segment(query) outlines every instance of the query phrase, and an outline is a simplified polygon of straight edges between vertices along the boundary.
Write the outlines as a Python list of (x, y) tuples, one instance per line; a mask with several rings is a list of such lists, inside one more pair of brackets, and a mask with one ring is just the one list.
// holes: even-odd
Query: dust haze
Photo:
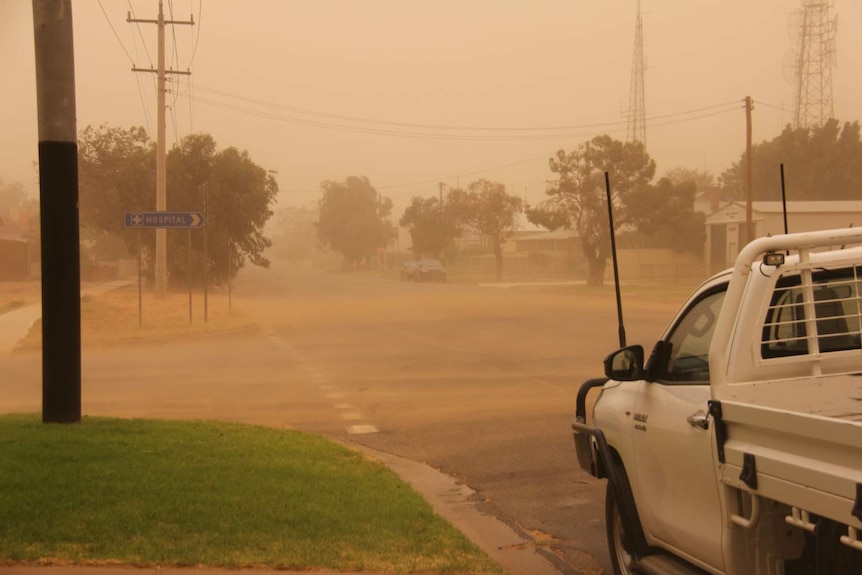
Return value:
[[(551, 534), (557, 554), (578, 572), (593, 573), (609, 565), (602, 527), (602, 484), (579, 470), (569, 429), (578, 388), (586, 378), (601, 375), (603, 357), (619, 345), (612, 287), (588, 289), (581, 285), (505, 286), (488, 276), (457, 277), (444, 285), (401, 282), (395, 269), (349, 273), (274, 260), (270, 271), (246, 266), (231, 289), (236, 314), (253, 319), (255, 329), (121, 346), (83, 344), (83, 414), (93, 416), (217, 419), (297, 429), (371, 447), (430, 464), (469, 483), (490, 510), (531, 532)], [(625, 139), (635, 23), (635, 2), (485, 0), (428, 2), (320, 0), (309, 2), (207, 0), (173, 2), (172, 17), (197, 23), (168, 31), (168, 65), (193, 74), (169, 82), (168, 148), (191, 133), (211, 133), (220, 148), (237, 147), (276, 176), (280, 191), (276, 208), (316, 205), (322, 181), (363, 175), (392, 202), (395, 222), (414, 196), (435, 197), (440, 183), (460, 188), (481, 177), (504, 183), (507, 190), (534, 205), (545, 197), (549, 157), (602, 133)], [(793, 90), (784, 77), (785, 54), (791, 46), (787, 23), (799, 0), (643, 0), (647, 149), (658, 165), (657, 175), (678, 167), (708, 171), (717, 178), (739, 158), (745, 147), (744, 97), (755, 99), (754, 141), (772, 140), (792, 120)], [(74, 1), (78, 126), (144, 127), (155, 139), (155, 81), (150, 75), (130, 71), (156, 61), (155, 26), (127, 24), (127, 11), (139, 18), (155, 18), (156, 1)], [(37, 197), (37, 132), (32, 15), (29, 1), (0, 0), (0, 66), (5, 70), (0, 109), (0, 179), (22, 183), (31, 197)], [(838, 68), (833, 71), (835, 116), (843, 122), (862, 120), (862, 2), (836, 0)], [(651, 347), (699, 277), (688, 283), (627, 290), (623, 301), (628, 342)], [(0, 355), (0, 412), (38, 412), (41, 407), (41, 357), (37, 350)], [(201, 293), (193, 293), (194, 323), (201, 323)], [(136, 322), (134, 300), (127, 315), (115, 321)], [(398, 250), (406, 254), (410, 239), (402, 234)]]
[[(259, 165), (278, 172), (280, 206), (310, 204), (319, 198), (320, 182), (364, 174), (394, 205), (398, 216), (413, 196), (433, 196), (439, 182), (461, 187), (480, 177), (498, 181), (533, 205), (542, 199), (549, 178), (548, 159), (558, 148), (570, 149), (600, 133), (625, 138), (635, 30), (635, 2), (599, 3), (555, 0), (536, 4), (517, 0), (415, 3), (380, 0), (359, 3), (336, 0), (304, 3), (256, 0), (238, 5), (227, 0), (200, 2), (175, 1), (169, 5), (175, 20), (195, 19), (195, 26), (178, 26), (168, 31), (168, 66), (193, 74), (169, 79), (168, 147), (189, 133), (211, 133), (220, 147), (245, 148)], [(802, 5), (798, 0), (713, 0), (687, 4), (670, 0), (642, 0), (648, 151), (658, 164), (657, 176), (674, 167), (706, 170), (719, 177), (744, 152), (745, 128), (742, 100), (749, 95), (755, 101), (754, 142), (773, 139), (792, 119), (794, 88), (785, 81), (786, 53), (792, 49), (791, 13)], [(152, 74), (133, 73), (130, 67), (150, 68), (156, 57), (155, 26), (125, 22), (130, 9), (135, 18), (155, 18), (156, 1), (136, 0), (129, 2), (74, 2), (78, 129), (106, 123), (117, 127), (144, 126), (155, 139), (155, 82)], [(0, 3), (0, 56), (5, 74), (0, 121), (4, 127), (0, 148), (0, 176), (21, 182), (35, 196), (36, 126), (31, 4), (6, 0)], [(862, 119), (862, 5), (852, 0), (836, 0), (832, 12), (838, 17), (837, 66), (833, 71), (834, 115), (843, 122)], [(524, 133), (502, 129), (549, 128)]]

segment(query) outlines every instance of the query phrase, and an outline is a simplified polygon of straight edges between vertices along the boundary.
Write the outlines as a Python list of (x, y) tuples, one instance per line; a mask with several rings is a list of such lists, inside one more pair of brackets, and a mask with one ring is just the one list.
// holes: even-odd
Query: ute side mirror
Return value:
[(608, 355), (604, 361), (604, 368), (606, 377), (613, 380), (620, 381), (634, 381), (643, 379), (644, 369), (644, 348), (640, 345), (635, 345), (622, 348)]

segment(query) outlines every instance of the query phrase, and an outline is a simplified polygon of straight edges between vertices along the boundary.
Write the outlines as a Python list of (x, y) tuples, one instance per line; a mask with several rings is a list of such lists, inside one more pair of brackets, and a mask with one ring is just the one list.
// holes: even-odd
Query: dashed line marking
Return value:
[[(327, 380), (322, 369), (312, 366), (306, 366), (306, 371), (310, 377), (316, 381), (318, 387), (328, 399), (339, 399), (344, 398), (345, 394), (337, 391), (337, 386), (319, 383)], [(264, 337), (273, 345), (282, 349), (295, 361), (302, 363), (308, 361), (294, 347), (277, 335), (273, 334), (268, 334)], [(369, 424), (359, 424), (346, 427), (349, 434), (364, 434), (379, 433), (379, 429)], [(339, 415), (345, 420), (362, 420), (362, 415), (358, 412), (343, 412)], [(333, 406), (339, 410), (354, 409), (350, 403), (337, 403)]]
[(353, 434), (363, 434), (378, 433), (379, 431), (375, 426), (367, 424), (356, 425), (347, 427), (348, 433)]

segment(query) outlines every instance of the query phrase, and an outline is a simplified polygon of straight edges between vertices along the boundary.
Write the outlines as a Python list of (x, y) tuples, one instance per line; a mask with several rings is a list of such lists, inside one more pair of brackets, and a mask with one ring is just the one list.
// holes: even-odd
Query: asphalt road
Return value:
[[(578, 469), (570, 429), (578, 387), (584, 379), (600, 374), (602, 357), (618, 346), (616, 312), (611, 290), (579, 296), (570, 288), (555, 286), (506, 289), (459, 284), (414, 284), (388, 277), (322, 272), (287, 267), (244, 273), (234, 290), (237, 307), (256, 317), (263, 330), (259, 334), (195, 342), (180, 342), (107, 350), (83, 350), (83, 411), (86, 415), (218, 419), (301, 429), (424, 462), (462, 480), (478, 493), (486, 509), (532, 537), (538, 546), (553, 554), (562, 573), (610, 573), (604, 534), (604, 484)], [(18, 354), (0, 359), (5, 379), (0, 396), (0, 412), (39, 411), (41, 403), (40, 360), (36, 354)], [(633, 298), (625, 307), (628, 342), (652, 345), (682, 299)]]

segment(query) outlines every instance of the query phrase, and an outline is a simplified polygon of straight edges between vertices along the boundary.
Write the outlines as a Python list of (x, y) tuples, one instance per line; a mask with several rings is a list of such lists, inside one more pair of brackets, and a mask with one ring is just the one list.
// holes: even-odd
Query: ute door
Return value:
[(632, 480), (638, 484), (637, 506), (647, 537), (723, 572), (723, 561), (721, 549), (722, 521), (718, 485), (713, 462), (713, 445), (706, 415), (710, 397), (708, 351), (726, 289), (724, 284), (701, 293), (678, 318), (656, 349), (647, 367), (651, 382), (642, 385), (633, 416), (633, 447), (636, 471)]

